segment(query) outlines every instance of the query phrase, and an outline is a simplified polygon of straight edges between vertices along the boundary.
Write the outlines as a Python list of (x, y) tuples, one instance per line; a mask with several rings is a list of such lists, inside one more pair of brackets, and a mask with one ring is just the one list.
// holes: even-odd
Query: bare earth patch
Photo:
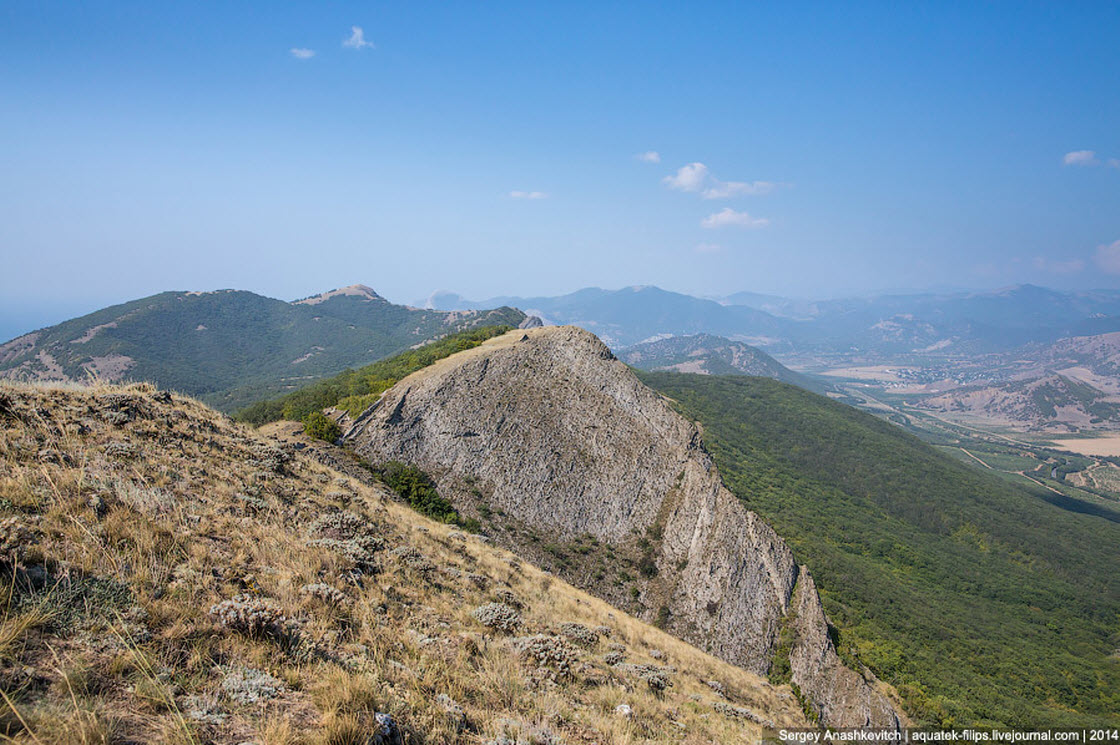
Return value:
[(1089, 456), (1120, 456), (1120, 433), (1112, 433), (1100, 437), (1084, 438), (1060, 439), (1053, 440), (1052, 444), (1056, 447)]

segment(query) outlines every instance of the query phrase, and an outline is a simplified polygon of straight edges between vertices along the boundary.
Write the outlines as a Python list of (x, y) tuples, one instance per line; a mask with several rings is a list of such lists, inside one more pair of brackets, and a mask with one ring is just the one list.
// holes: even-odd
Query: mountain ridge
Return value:
[[(494, 528), (497, 541), (533, 557), (541, 540), (565, 557), (559, 572), (622, 608), (641, 600), (641, 617), (661, 620), (665, 628), (727, 660), (760, 674), (772, 669), (782, 627), (789, 626), (794, 643), (788, 660), (793, 678), (824, 723), (834, 726), (898, 726), (899, 715), (876, 687), (842, 664), (829, 638), (807, 568), (798, 566), (782, 539), (727, 492), (701, 443), (699, 431), (669, 409), (659, 396), (647, 388), (592, 333), (573, 327), (550, 327), (510, 333), (438, 361), (400, 381), (351, 425), (343, 439), (371, 463), (399, 460), (426, 470), (457, 507), (472, 511)], [(620, 556), (639, 576), (623, 571), (614, 585), (595, 577), (595, 559), (604, 554)], [(803, 613), (789, 613), (795, 598)]]
[(806, 376), (791, 370), (758, 348), (711, 334), (696, 334), (688, 336), (678, 336), (646, 342), (617, 350), (616, 355), (623, 361), (642, 370), (719, 375), (747, 375), (774, 378), (819, 393), (824, 392), (827, 387)]
[(291, 303), (235, 289), (210, 292), (167, 292), (114, 306), (18, 337), (0, 346), (0, 377), (28, 380), (82, 381), (92, 375), (108, 382), (134, 379), (146, 380), (196, 396), (224, 410), (232, 411), (254, 401), (358, 364), (363, 364), (446, 334), (482, 325), (506, 323), (516, 326), (527, 317), (513, 308), (460, 312), (428, 311), (393, 305), (364, 285), (353, 285)]

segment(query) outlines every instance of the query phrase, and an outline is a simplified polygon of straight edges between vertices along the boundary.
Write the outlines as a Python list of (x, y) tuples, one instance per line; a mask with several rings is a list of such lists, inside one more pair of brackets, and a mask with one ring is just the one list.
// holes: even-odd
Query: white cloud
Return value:
[(547, 198), (548, 194), (540, 191), (527, 191), (515, 190), (508, 193), (510, 198), (536, 200)]
[(722, 251), (722, 247), (720, 244), (703, 242), (696, 245), (694, 249), (697, 253), (707, 254), (718, 253)]
[(1114, 168), (1120, 168), (1120, 158), (1110, 158), (1108, 161), (1108, 166)]
[(770, 193), (783, 184), (765, 181), (744, 182), (740, 181), (723, 181), (713, 176), (704, 163), (694, 162), (681, 167), (675, 175), (665, 177), (661, 181), (669, 187), (676, 190), (695, 193), (699, 192), (704, 199), (724, 199), (739, 196), (756, 196)]
[(350, 37), (342, 42), (343, 46), (360, 50), (364, 48), (373, 48), (375, 45), (365, 39), (363, 29), (358, 26), (351, 26), (352, 32)]
[(661, 155), (656, 151), (647, 151), (633, 156), (638, 160), (643, 162), (656, 164), (661, 162)]
[(1085, 267), (1085, 262), (1081, 259), (1073, 259), (1062, 261), (1051, 260), (1044, 257), (1038, 256), (1033, 259), (1032, 263), (1035, 269), (1052, 274), (1063, 275), (1074, 274), (1082, 271)]
[(1090, 150), (1069, 151), (1063, 158), (1063, 164), (1067, 166), (1073, 165), (1076, 166), (1088, 166), (1097, 164), (1096, 153)]
[(1120, 240), (1107, 245), (1102, 245), (1097, 248), (1095, 259), (1097, 264), (1101, 270), (1109, 274), (1120, 274)]
[(724, 209), (705, 218), (701, 222), (701, 227), (709, 229), (731, 226), (750, 228), (762, 228), (769, 224), (769, 220), (764, 218), (756, 218), (744, 211), (740, 212), (726, 206)]
[(306, 48), (290, 48), (290, 54), (297, 59), (304, 60), (310, 59), (316, 55), (314, 50)]
[(763, 181), (745, 182), (725, 182), (712, 178), (712, 185), (703, 191), (702, 195), (704, 199), (720, 199), (743, 195), (761, 195), (769, 193), (775, 189), (778, 185), (772, 182)]
[(662, 179), (663, 183), (673, 189), (688, 192), (699, 192), (710, 173), (704, 163), (694, 162), (681, 167), (674, 176), (668, 176)]

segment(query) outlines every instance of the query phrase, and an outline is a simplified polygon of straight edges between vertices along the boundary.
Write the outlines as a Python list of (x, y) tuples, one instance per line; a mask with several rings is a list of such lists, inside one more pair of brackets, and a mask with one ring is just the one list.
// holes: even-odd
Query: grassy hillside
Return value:
[(786, 367), (762, 350), (744, 343), (709, 334), (697, 334), (688, 336), (677, 336), (638, 344), (618, 351), (617, 356), (626, 363), (643, 370), (692, 373), (716, 375), (745, 375), (774, 378), (819, 393), (825, 391), (825, 386)]
[(902, 693), (910, 714), (930, 724), (1081, 725), (1120, 721), (1120, 525), (1120, 509), (1095, 504), (1088, 512), (1073, 498), (1055, 503), (1051, 493), (1009, 483), (948, 458), (891, 423), (771, 379), (647, 373), (641, 378), (675, 401), (682, 414), (702, 422), (705, 440), (730, 488), (777, 529), (814, 573), (829, 616), (838, 626), (841, 652), (856, 656)]
[(763, 722), (780, 726), (807, 725), (792, 691), (720, 662), (478, 539), (413, 513), (383, 487), (326, 467), (307, 455), (324, 444), (280, 445), (188, 399), (161, 394), (150, 386), (69, 390), (0, 385), (0, 641), (0, 741), (17, 745), (167, 743), (171, 745), (254, 742), (263, 745), (371, 745), (383, 719), (388, 713), (406, 745), (506, 742), (615, 744), (757, 742)]
[(364, 364), (443, 335), (485, 324), (519, 324), (525, 314), (511, 308), (453, 314), (409, 308), (390, 303), (364, 287), (361, 294), (336, 294), (314, 303), (290, 303), (238, 290), (203, 293), (168, 292), (104, 309), (21, 338), (30, 342), (0, 345), (0, 377), (85, 381), (92, 372), (105, 381), (142, 380), (198, 397), (221, 410), (232, 411), (358, 364)]
[(356, 418), (384, 392), (408, 375), (452, 354), (478, 346), (488, 339), (504, 334), (513, 328), (507, 324), (483, 327), (450, 335), (442, 339), (357, 369), (347, 370), (331, 378), (313, 383), (280, 398), (258, 402), (235, 414), (238, 420), (257, 426), (282, 419), (300, 421), (309, 414), (331, 407), (343, 409)]

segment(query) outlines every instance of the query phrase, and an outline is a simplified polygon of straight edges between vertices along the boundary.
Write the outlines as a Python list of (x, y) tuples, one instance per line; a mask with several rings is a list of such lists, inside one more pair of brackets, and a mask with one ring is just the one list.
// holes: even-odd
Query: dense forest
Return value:
[(1106, 505), (1080, 505), (1075, 498), (1054, 505), (1045, 491), (1016, 485), (948, 458), (893, 424), (773, 379), (643, 372), (642, 380), (672, 399), (683, 415), (702, 423), (705, 441), (729, 487), (753, 510), (770, 522), (814, 573), (844, 657), (859, 660), (900, 691), (908, 711), (922, 723), (945, 725), (1074, 726), (1120, 721), (1120, 509)]

